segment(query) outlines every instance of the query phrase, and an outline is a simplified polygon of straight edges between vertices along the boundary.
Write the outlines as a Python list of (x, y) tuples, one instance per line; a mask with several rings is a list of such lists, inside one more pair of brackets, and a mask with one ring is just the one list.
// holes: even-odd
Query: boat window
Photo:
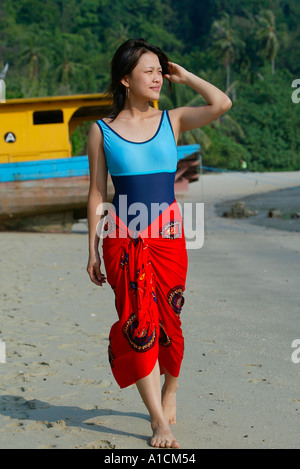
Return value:
[(35, 111), (33, 114), (33, 119), (34, 125), (49, 124), (63, 123), (63, 114), (62, 110), (48, 110), (46, 111)]

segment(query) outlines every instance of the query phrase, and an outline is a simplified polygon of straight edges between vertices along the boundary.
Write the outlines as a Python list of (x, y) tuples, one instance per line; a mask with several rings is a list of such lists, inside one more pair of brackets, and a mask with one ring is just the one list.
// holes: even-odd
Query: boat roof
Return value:
[(103, 93), (94, 93), (92, 94), (83, 94), (73, 95), (51, 96), (44, 97), (24, 98), (8, 99), (1, 105), (19, 104), (40, 103), (64, 101), (80, 101), (84, 100), (89, 101), (95, 101), (101, 99), (108, 99), (107, 94)]

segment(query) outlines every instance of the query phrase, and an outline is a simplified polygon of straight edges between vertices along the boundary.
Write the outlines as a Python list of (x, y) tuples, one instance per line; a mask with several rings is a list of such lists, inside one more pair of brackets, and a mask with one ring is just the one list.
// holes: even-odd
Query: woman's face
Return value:
[(160, 91), (163, 83), (162, 68), (157, 55), (151, 52), (147, 52), (141, 56), (136, 66), (133, 70), (130, 75), (126, 77), (125, 81), (129, 87), (130, 96), (132, 95), (139, 98), (150, 100), (155, 100), (159, 99)]

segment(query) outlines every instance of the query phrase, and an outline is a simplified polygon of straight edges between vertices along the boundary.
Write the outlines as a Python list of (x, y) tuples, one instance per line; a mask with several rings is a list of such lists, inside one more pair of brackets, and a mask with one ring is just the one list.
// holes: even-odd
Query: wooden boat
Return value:
[[(48, 219), (50, 226), (53, 215), (59, 213), (62, 220), (68, 214), (68, 219), (85, 218), (89, 184), (89, 169), (87, 156), (79, 156), (70, 158), (0, 164), (0, 229), (34, 229), (34, 225), (44, 225), (46, 230)], [(188, 184), (198, 179), (199, 157), (199, 145), (178, 146), (178, 166), (175, 179), (175, 192), (177, 196), (183, 195), (188, 192)], [(111, 200), (114, 191), (111, 179), (108, 176), (108, 194)], [(42, 223), (40, 218), (36, 217), (44, 215)]]

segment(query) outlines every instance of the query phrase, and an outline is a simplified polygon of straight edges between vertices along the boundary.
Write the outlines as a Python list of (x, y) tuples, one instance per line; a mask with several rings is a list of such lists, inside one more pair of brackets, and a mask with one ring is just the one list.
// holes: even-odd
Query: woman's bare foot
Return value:
[(165, 416), (169, 424), (176, 424), (176, 391), (172, 390), (172, 391), (167, 390), (167, 388), (165, 391), (165, 385), (162, 390), (162, 406), (164, 413)]
[[(150, 414), (151, 424), (153, 435), (151, 439), (151, 446), (157, 448), (179, 448), (179, 445), (172, 433), (169, 426), (168, 420), (164, 414), (162, 403), (161, 385), (160, 376), (160, 368), (158, 360), (153, 370), (150, 374), (136, 382), (136, 385), (143, 400)], [(169, 408), (173, 407), (173, 419), (174, 417), (174, 404), (170, 405), (170, 398), (166, 395), (171, 391), (175, 392), (177, 388), (177, 378), (173, 377), (166, 372), (164, 387), (165, 393), (164, 401), (167, 408), (167, 401)]]
[(161, 448), (179, 448), (179, 445), (177, 441), (171, 432), (167, 424), (163, 423), (152, 423), (153, 436), (150, 443), (152, 447)]

